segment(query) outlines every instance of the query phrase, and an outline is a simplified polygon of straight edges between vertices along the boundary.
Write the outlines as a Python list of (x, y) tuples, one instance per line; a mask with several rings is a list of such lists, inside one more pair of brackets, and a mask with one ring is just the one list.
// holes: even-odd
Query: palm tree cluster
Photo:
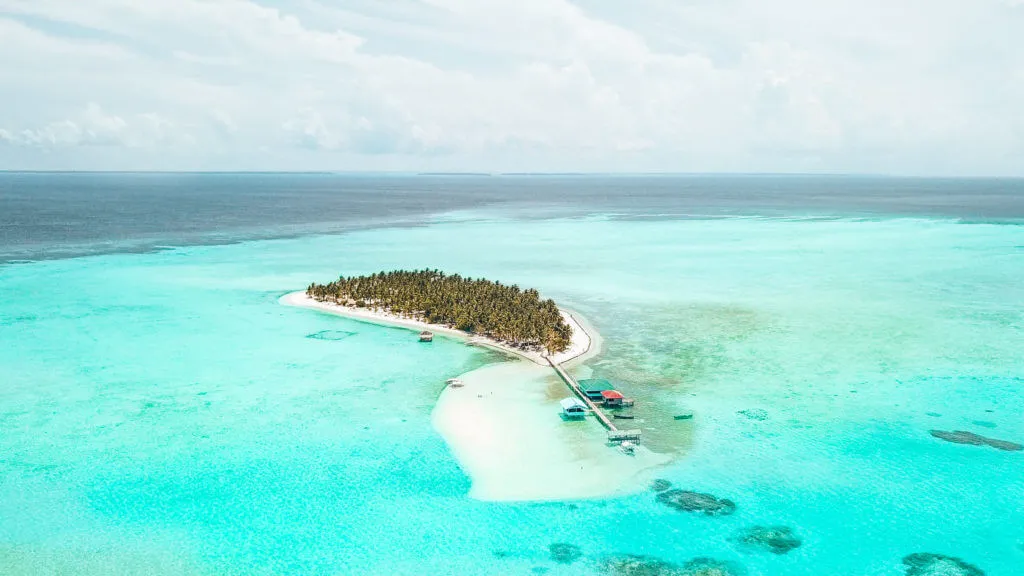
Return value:
[(519, 348), (534, 349), (542, 347), (550, 353), (563, 352), (570, 344), (572, 330), (564, 320), (553, 300), (541, 300), (538, 291), (492, 281), (445, 274), (437, 270), (424, 269), (409, 271), (402, 270), (376, 273), (366, 276), (341, 277), (336, 281), (325, 284), (310, 284), (307, 295), (321, 302), (332, 302), (347, 306), (373, 308), (435, 324), (439, 324), (494, 339)]

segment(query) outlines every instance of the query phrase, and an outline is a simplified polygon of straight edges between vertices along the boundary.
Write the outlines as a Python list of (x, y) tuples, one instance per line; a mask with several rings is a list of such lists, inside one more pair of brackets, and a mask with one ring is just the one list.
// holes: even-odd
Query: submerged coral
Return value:
[(318, 332), (306, 335), (306, 338), (313, 339), (331, 341), (339, 341), (357, 334), (356, 332), (339, 330), (324, 330)]
[(652, 481), (650, 486), (652, 491), (658, 492), (662, 492), (667, 490), (671, 488), (672, 484), (670, 481), (662, 479), (656, 479)]
[(731, 515), (736, 510), (736, 504), (728, 499), (721, 499), (711, 494), (673, 489), (659, 493), (656, 498), (661, 503), (681, 511), (690, 512), (702, 512), (706, 515), (715, 516)]
[(789, 526), (755, 526), (745, 530), (738, 535), (737, 540), (744, 544), (762, 548), (776, 554), (784, 554), (800, 546), (802, 541)]
[(549, 546), (550, 559), (558, 563), (570, 564), (579, 559), (582, 555), (581, 549), (575, 545), (567, 543), (554, 543)]
[(603, 572), (611, 576), (742, 576), (745, 572), (741, 567), (733, 563), (720, 561), (715, 559), (702, 557), (692, 559), (681, 566), (649, 556), (631, 555), (620, 555), (605, 559), (601, 566)]
[(601, 571), (610, 576), (682, 576), (681, 569), (675, 565), (650, 556), (632, 555), (619, 555), (605, 559), (601, 565)]
[(903, 562), (906, 567), (906, 576), (985, 576), (984, 571), (958, 558), (930, 553), (914, 553), (903, 558)]
[(948, 442), (960, 444), (975, 445), (979, 446), (986, 445), (1000, 450), (1009, 451), (1019, 451), (1024, 450), (1024, 445), (1008, 441), (990, 438), (967, 431), (952, 431), (930, 430), (932, 436)]
[(762, 409), (746, 409), (738, 412), (738, 414), (742, 415), (752, 420), (762, 421), (767, 420), (769, 416), (767, 411)]

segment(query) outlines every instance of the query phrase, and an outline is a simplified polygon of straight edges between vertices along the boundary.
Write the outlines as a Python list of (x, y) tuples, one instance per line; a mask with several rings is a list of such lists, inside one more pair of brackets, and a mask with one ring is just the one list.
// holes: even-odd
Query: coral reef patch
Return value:
[(570, 564), (582, 557), (582, 551), (578, 546), (567, 543), (552, 543), (549, 547), (549, 551), (550, 559), (561, 564)]
[(903, 558), (903, 563), (906, 568), (905, 576), (986, 576), (981, 569), (958, 558), (939, 554), (925, 553), (914, 553)]
[(769, 416), (767, 410), (760, 409), (754, 408), (756, 409), (747, 409), (738, 411), (738, 414), (742, 415), (751, 420), (760, 421), (767, 420)]
[(785, 554), (802, 545), (802, 541), (789, 526), (754, 526), (744, 530), (736, 537), (737, 541), (747, 546), (760, 548), (775, 554)]
[(732, 514), (736, 508), (736, 504), (731, 500), (717, 497), (711, 494), (676, 489), (672, 489), (659, 493), (656, 498), (659, 502), (680, 511), (691, 512), (701, 512), (706, 515), (713, 516), (723, 516)]
[(659, 492), (663, 492), (671, 488), (672, 484), (670, 481), (662, 479), (656, 479), (652, 481), (650, 486), (652, 491)]
[(357, 334), (356, 332), (337, 330), (325, 330), (307, 335), (305, 338), (328, 341), (340, 341)]
[(1024, 450), (1024, 445), (1009, 441), (990, 438), (967, 431), (952, 431), (930, 430), (932, 436), (951, 443), (981, 446), (983, 445), (1006, 451), (1019, 451)]
[(725, 562), (710, 558), (695, 558), (680, 566), (650, 556), (632, 555), (619, 555), (604, 559), (600, 567), (603, 573), (609, 576), (743, 576), (745, 572), (742, 567), (730, 562)]

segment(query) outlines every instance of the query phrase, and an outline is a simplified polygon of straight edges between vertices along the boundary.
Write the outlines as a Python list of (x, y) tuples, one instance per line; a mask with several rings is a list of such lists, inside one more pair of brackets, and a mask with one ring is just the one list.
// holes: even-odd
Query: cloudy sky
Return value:
[(0, 0), (0, 169), (478, 171), (825, 172), (957, 175), (1024, 175), (1024, 0), (411, 0)]

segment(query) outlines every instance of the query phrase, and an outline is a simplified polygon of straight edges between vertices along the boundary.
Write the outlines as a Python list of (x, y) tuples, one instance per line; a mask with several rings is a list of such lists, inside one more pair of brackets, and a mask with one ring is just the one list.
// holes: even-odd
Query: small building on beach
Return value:
[(575, 397), (569, 397), (560, 401), (563, 415), (568, 418), (572, 419), (576, 419), (585, 417), (587, 411), (587, 407), (582, 401)]
[(578, 382), (578, 383), (583, 393), (591, 400), (598, 402), (604, 401), (602, 393), (609, 390), (613, 390), (614, 388), (608, 380), (600, 379), (585, 379)]
[(604, 406), (611, 408), (623, 407), (624, 396), (619, 392), (615, 390), (605, 390), (601, 393)]
[(429, 331), (423, 330), (425, 331), (420, 332), (419, 337), (419, 342), (432, 342), (433, 338), (433, 333)]

